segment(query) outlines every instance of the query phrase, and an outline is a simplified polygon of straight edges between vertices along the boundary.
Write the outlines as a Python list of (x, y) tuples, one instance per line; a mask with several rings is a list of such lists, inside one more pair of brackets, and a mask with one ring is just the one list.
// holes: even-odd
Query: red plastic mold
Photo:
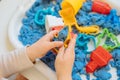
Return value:
[(106, 14), (106, 15), (110, 13), (111, 9), (111, 7), (106, 3), (101, 1), (95, 0), (97, 1), (93, 1), (92, 10), (94, 12), (96, 12), (102, 14)]
[(104, 47), (99, 46), (98, 48), (91, 53), (90, 57), (90, 61), (86, 66), (86, 71), (87, 73), (91, 73), (95, 71), (97, 69), (103, 67), (108, 64), (109, 60), (113, 57), (112, 56), (108, 51), (103, 48)]

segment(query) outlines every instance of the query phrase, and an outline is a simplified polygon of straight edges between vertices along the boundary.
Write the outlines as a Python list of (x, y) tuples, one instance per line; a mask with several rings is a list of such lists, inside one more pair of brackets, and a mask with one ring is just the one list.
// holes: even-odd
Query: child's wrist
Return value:
[(26, 50), (27, 54), (29, 58), (32, 62), (35, 62), (36, 57), (35, 57), (31, 48), (32, 47), (27, 47)]
[(32, 62), (36, 60), (38, 58), (42, 58), (44, 55), (41, 53), (39, 53), (40, 51), (39, 52), (40, 48), (38, 51), (37, 47), (38, 48), (36, 45), (32, 45), (32, 46), (27, 47), (26, 51), (27, 50), (28, 57), (32, 60)]

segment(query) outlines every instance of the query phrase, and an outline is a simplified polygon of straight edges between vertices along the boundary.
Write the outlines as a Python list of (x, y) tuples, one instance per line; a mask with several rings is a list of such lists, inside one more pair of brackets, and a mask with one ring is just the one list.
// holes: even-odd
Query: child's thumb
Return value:
[(59, 47), (63, 46), (64, 43), (61, 41), (53, 41), (55, 42), (51, 42), (51, 48)]

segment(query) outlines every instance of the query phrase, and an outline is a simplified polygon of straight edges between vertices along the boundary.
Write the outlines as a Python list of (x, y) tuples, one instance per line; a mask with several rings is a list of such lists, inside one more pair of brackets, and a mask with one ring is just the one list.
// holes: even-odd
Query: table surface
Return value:
[[(0, 38), (1, 36), (0, 41), (0, 54), (3, 53), (3, 54), (14, 49), (10, 43), (8, 37), (7, 33), (8, 31), (7, 32), (8, 28), (9, 22), (12, 17), (13, 16), (15, 11), (16, 11), (17, 7), (24, 3), (25, 1), (29, 1), (27, 0), (1, 0), (0, 3)], [(50, 80), (48, 79), (42, 74), (34, 68), (32, 68), (23, 72), (24, 76), (26, 77), (30, 80)]]

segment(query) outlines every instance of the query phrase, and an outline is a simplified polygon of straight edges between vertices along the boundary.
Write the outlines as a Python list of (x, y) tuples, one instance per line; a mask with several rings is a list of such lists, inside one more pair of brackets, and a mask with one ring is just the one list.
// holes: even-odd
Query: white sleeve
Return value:
[(1, 78), (0, 79), (1, 80), (7, 80), (9, 79)]
[(26, 48), (20, 48), (22, 49), (18, 49), (11, 52), (7, 54), (0, 54), (0, 71), (2, 72), (2, 76), (5, 77), (7, 77), (13, 74), (21, 71), (31, 67), (33, 66), (33, 64), (28, 57), (26, 53)]

